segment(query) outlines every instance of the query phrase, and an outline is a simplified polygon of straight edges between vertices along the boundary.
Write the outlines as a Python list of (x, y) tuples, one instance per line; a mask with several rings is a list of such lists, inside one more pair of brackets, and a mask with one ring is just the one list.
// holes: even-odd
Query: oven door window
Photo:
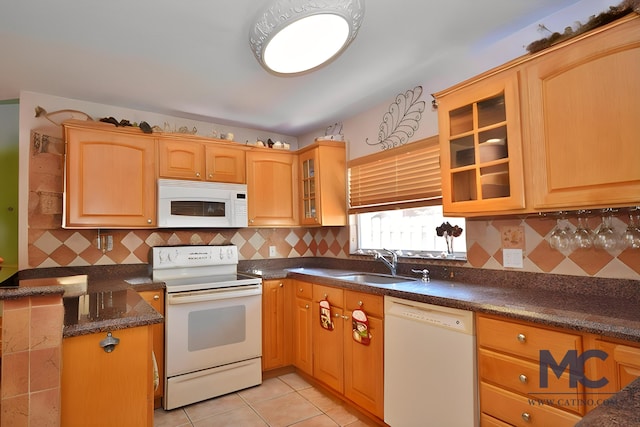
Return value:
[(175, 200), (171, 202), (171, 215), (197, 217), (225, 217), (226, 213), (226, 202), (206, 201), (189, 201)]
[(241, 343), (246, 340), (246, 307), (242, 305), (226, 307), (206, 309), (206, 310), (193, 311), (188, 314), (188, 351), (190, 352), (234, 344)]
[(166, 361), (165, 368), (168, 376), (177, 375), (254, 358), (261, 356), (262, 334), (261, 328), (262, 308), (261, 285), (257, 285), (257, 294), (245, 295), (244, 289), (252, 286), (238, 288), (234, 291), (197, 291), (174, 294), (169, 293), (167, 297), (165, 322), (166, 334)]

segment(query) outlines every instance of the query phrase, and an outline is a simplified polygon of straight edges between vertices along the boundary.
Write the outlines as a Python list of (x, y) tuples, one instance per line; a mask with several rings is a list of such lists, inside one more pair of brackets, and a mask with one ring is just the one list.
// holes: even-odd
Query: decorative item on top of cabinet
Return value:
[(215, 141), (177, 136), (162, 136), (159, 142), (159, 177), (170, 178), (235, 183), (246, 183), (246, 177), (245, 152), (247, 148), (239, 144), (222, 141)]
[(153, 426), (153, 370), (151, 353), (152, 349), (152, 331), (150, 325), (113, 331), (112, 336), (120, 340), (111, 353), (106, 353), (99, 344), (108, 334), (98, 333), (65, 338), (62, 347), (61, 400), (61, 426), (122, 426), (126, 425)]
[(156, 203), (155, 139), (136, 128), (114, 128), (110, 124), (71, 120), (64, 122), (64, 129), (66, 145), (66, 170), (63, 227), (68, 228), (148, 228), (157, 226)]
[(527, 157), (532, 179), (530, 188), (535, 210), (587, 207), (591, 208), (636, 205), (640, 200), (640, 147), (638, 141), (638, 119), (640, 112), (640, 16), (632, 14), (624, 18), (553, 47), (548, 52), (522, 65), (523, 85), (528, 91), (528, 101), (523, 104), (523, 126), (525, 139), (528, 143)]
[(261, 148), (253, 148), (246, 153), (246, 158), (248, 218), (249, 226), (286, 227), (299, 225), (297, 166), (297, 154), (285, 151)]
[[(164, 392), (164, 333), (165, 327), (164, 323), (159, 323), (151, 326), (153, 337), (153, 353), (155, 358), (159, 379), (158, 387), (154, 390), (154, 408), (160, 408)], [(164, 316), (165, 306), (164, 290), (151, 290), (149, 291), (139, 291), (138, 294), (159, 313)]]
[(444, 214), (472, 216), (490, 212), (518, 211), (525, 209), (525, 202), (520, 115), (519, 77), (515, 70), (506, 70), (495, 75), (436, 94), (439, 120), (443, 205)]
[(342, 226), (347, 224), (346, 201), (346, 150), (343, 142), (322, 141), (313, 144), (298, 151), (300, 182), (300, 224), (305, 225), (334, 226)]

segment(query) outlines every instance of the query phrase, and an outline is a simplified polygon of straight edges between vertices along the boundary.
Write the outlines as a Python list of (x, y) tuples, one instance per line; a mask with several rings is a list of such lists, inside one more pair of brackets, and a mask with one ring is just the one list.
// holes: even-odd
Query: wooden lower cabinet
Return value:
[(285, 366), (288, 362), (287, 353), (287, 349), (285, 343), (286, 332), (285, 323), (285, 308), (287, 284), (287, 280), (263, 280), (263, 296), (262, 313), (263, 319), (262, 350), (262, 369), (264, 371)]
[[(313, 376), (320, 381), (341, 394), (361, 408), (382, 419), (383, 415), (383, 386), (384, 382), (383, 347), (383, 297), (369, 294), (315, 284), (313, 284)], [(368, 346), (354, 340), (352, 312), (356, 309), (361, 309), (367, 314), (371, 339)], [(322, 327), (320, 316), (320, 301), (327, 299), (331, 307), (330, 317), (333, 322), (333, 331)]]
[[(640, 376), (640, 343), (631, 343), (596, 337), (589, 341), (589, 348), (595, 349), (603, 352), (601, 356), (606, 358), (603, 359), (596, 357), (589, 358), (585, 365), (587, 379), (599, 382), (602, 378), (606, 379), (606, 384), (601, 387), (595, 388), (587, 388), (590, 397), (596, 404), (600, 403), (622, 389)], [(594, 409), (592, 404), (588, 409)]]
[(581, 418), (580, 416), (545, 404), (536, 405), (531, 403), (531, 399), (525, 396), (508, 391), (502, 388), (485, 382), (481, 382), (480, 387), (480, 397), (483, 413), (490, 415), (495, 414), (497, 418), (513, 426), (534, 426), (573, 427)]
[(537, 426), (572, 426), (584, 415), (640, 376), (640, 344), (605, 338), (591, 334), (549, 327), (492, 316), (477, 314), (477, 346), (481, 418), (481, 426)]
[[(337, 288), (313, 284), (313, 303), (312, 307), (313, 317), (313, 376), (336, 391), (343, 392), (344, 386), (344, 347), (345, 321), (343, 312), (344, 302), (344, 290)], [(322, 325), (320, 310), (320, 303), (323, 299), (330, 303), (330, 319), (334, 330), (325, 329)]]
[(344, 393), (347, 398), (377, 416), (383, 419), (383, 411), (384, 383), (383, 379), (384, 369), (384, 346), (383, 297), (374, 295), (350, 291), (345, 291), (346, 314), (351, 319), (353, 310), (362, 309), (367, 315), (369, 325), (370, 341), (368, 345), (363, 345), (354, 339), (352, 325), (348, 321), (346, 326), (344, 352)]
[(112, 336), (121, 340), (110, 353), (105, 352), (99, 342), (107, 337), (107, 333), (97, 333), (67, 338), (63, 339), (62, 352), (61, 407), (61, 425), (66, 427), (103, 426), (153, 426), (153, 401), (152, 330), (151, 326), (137, 327), (113, 331)]
[[(580, 383), (572, 384), (570, 378), (578, 373), (569, 371), (577, 366), (566, 366), (561, 370), (556, 367), (552, 361), (550, 366), (541, 363), (542, 355), (547, 353), (561, 366), (566, 354), (581, 354), (583, 347), (582, 335), (556, 329), (539, 327), (538, 325), (482, 315), (477, 315), (478, 370), (480, 385), (480, 408), (483, 415), (514, 426), (572, 426), (580, 420), (585, 411), (584, 405), (579, 402), (583, 399), (584, 389)], [(546, 383), (541, 381), (543, 369), (546, 374)]]
[[(164, 394), (164, 347), (165, 339), (164, 334), (165, 330), (165, 326), (163, 322), (151, 326), (153, 337), (153, 342), (152, 346), (158, 372), (158, 385), (154, 392), (154, 408), (161, 407), (162, 398)], [(159, 313), (164, 316), (165, 309), (164, 304), (164, 290), (151, 290), (138, 292), (141, 297)]]
[(312, 284), (296, 280), (292, 280), (292, 289), (294, 290), (293, 303), (292, 330), (292, 351), (293, 365), (303, 372), (311, 376), (313, 375), (313, 350), (312, 335), (313, 323), (312, 300)]

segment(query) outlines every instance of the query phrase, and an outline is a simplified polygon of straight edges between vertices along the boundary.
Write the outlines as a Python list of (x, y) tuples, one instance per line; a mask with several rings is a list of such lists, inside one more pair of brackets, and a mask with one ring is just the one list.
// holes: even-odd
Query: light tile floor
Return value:
[(191, 426), (196, 427), (225, 427), (229, 426), (238, 427), (283, 427), (287, 426), (304, 427), (333, 427), (337, 426), (362, 427), (370, 425), (347, 410), (346, 406), (339, 400), (322, 392), (308, 383), (294, 372), (266, 380), (259, 386), (169, 411), (156, 409), (154, 415), (154, 427), (165, 427)]

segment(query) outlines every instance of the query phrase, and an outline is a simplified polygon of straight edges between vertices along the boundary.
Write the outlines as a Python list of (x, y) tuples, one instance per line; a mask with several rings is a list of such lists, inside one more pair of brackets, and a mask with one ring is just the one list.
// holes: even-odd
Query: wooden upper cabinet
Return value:
[(522, 210), (525, 206), (524, 180), (520, 116), (519, 77), (516, 70), (506, 70), (494, 76), (437, 94), (440, 138), (443, 208), (445, 214), (468, 214)]
[(245, 153), (243, 149), (229, 147), (225, 147), (212, 144), (207, 144), (205, 147), (205, 166), (206, 180), (211, 181), (233, 183), (246, 183), (246, 176)]
[(297, 156), (293, 153), (280, 150), (266, 149), (252, 149), (246, 153), (248, 200), (248, 216), (249, 226), (292, 226), (299, 225), (298, 193), (297, 176)]
[(530, 143), (529, 163), (533, 180), (531, 186), (534, 209), (577, 207), (608, 207), (620, 205), (634, 205), (640, 203), (640, 143), (639, 139), (640, 91), (640, 17), (634, 15), (622, 19), (569, 42), (523, 66), (524, 85), (528, 88), (527, 120), (525, 127)]
[(346, 154), (344, 142), (320, 142), (298, 151), (300, 195), (300, 224), (305, 225), (332, 226), (342, 226), (347, 224), (346, 199)]
[(245, 183), (245, 147), (239, 145), (235, 148), (228, 143), (222, 142), (206, 142), (189, 138), (164, 137), (159, 140), (159, 177), (168, 178), (235, 183)]
[(531, 55), (525, 55), (434, 95), (438, 101), (439, 129), (440, 133), (443, 203), (445, 213), (469, 216), (528, 213), (537, 211), (632, 206), (640, 203), (640, 150), (637, 121), (640, 116), (640, 31), (640, 17), (635, 13)]
[(116, 129), (111, 125), (69, 121), (64, 124), (66, 147), (66, 169), (64, 228), (143, 228), (156, 226), (156, 200), (155, 141), (153, 137), (144, 134), (138, 129)]
[(189, 141), (167, 140), (159, 140), (159, 176), (163, 178), (173, 178), (180, 179), (199, 180), (203, 179), (204, 169), (204, 147), (200, 144)]

